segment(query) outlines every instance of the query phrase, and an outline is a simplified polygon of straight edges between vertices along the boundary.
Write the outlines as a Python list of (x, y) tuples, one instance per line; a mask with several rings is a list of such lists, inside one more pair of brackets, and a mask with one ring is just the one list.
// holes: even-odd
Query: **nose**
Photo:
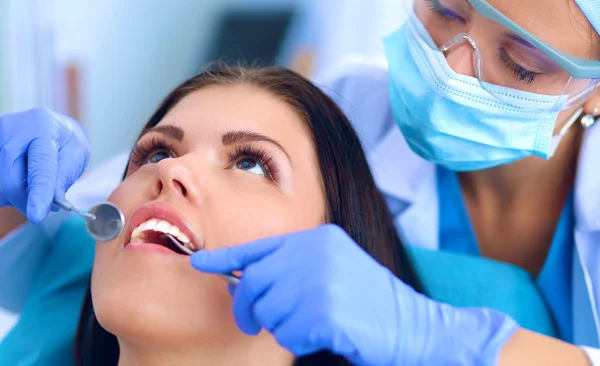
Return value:
[(194, 183), (191, 172), (180, 158), (169, 158), (161, 161), (155, 164), (155, 181), (153, 185), (153, 193), (155, 197), (162, 195), (170, 195), (182, 197), (191, 200), (198, 200), (200, 197), (198, 188)]
[(444, 53), (447, 62), (451, 69), (458, 74), (475, 77), (476, 75), (474, 60), (474, 48), (468, 40), (462, 40), (444, 49)]

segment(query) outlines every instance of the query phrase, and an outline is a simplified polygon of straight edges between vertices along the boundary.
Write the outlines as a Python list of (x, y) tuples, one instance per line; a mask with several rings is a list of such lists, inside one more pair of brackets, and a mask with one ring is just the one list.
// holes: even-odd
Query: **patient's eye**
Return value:
[(266, 175), (266, 173), (262, 166), (260, 164), (256, 159), (250, 157), (246, 157), (239, 160), (235, 163), (234, 168), (248, 171), (248, 172), (259, 175), (264, 176)]
[(275, 181), (278, 170), (275, 162), (266, 150), (252, 146), (240, 146), (236, 148), (234, 152), (230, 153), (230, 163), (228, 164), (228, 168), (246, 171), (250, 173), (264, 177), (271, 181)]
[(174, 157), (173, 148), (166, 143), (166, 141), (157, 138), (153, 138), (149, 141), (147, 140), (143, 140), (137, 143), (132, 152), (131, 161), (139, 166), (150, 163), (157, 163), (164, 159)]
[(167, 152), (162, 151), (158, 151), (153, 153), (148, 157), (147, 163), (157, 163), (162, 160), (168, 158), (172, 156)]

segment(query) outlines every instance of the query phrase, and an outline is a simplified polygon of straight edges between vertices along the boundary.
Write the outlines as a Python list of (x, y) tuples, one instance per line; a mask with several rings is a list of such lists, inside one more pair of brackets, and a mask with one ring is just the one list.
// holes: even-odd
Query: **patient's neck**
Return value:
[(272, 347), (265, 349), (264, 344), (257, 342), (256, 346), (243, 348), (230, 344), (216, 345), (212, 344), (208, 346), (200, 341), (196, 342), (196, 346), (179, 347), (171, 349), (133, 345), (119, 340), (120, 354), (118, 366), (159, 366), (176, 365), (180, 366), (195, 365), (227, 366), (231, 365), (258, 366), (266, 365), (281, 366), (289, 366), (293, 364), (295, 358), (282, 348), (273, 349)]

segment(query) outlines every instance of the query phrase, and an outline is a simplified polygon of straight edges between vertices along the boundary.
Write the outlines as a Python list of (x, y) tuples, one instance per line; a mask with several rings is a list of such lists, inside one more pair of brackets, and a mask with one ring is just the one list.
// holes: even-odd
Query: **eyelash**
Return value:
[(498, 57), (508, 68), (518, 81), (525, 81), (530, 86), (534, 81), (536, 79), (537, 73), (527, 70), (515, 63), (510, 57), (504, 49), (499, 49), (498, 53)]
[[(498, 57), (515, 77), (519, 81), (524, 81), (530, 86), (533, 82), (538, 74), (534, 72), (525, 69), (514, 62), (508, 55), (504, 49), (500, 49), (498, 52)], [(449, 20), (454, 20), (463, 21), (462, 19), (451, 11), (443, 7), (439, 2), (439, 0), (426, 0), (429, 4), (429, 10)]]
[(443, 7), (439, 2), (439, 0), (426, 0), (429, 4), (429, 9), (433, 12), (444, 17), (445, 18), (452, 20), (457, 20), (463, 22), (464, 22), (464, 20), (453, 12)]
[(131, 157), (131, 161), (135, 164), (139, 166), (147, 163), (151, 155), (157, 152), (161, 151), (166, 153), (170, 155), (176, 155), (175, 151), (172, 145), (168, 144), (165, 139), (153, 138), (149, 141), (141, 141), (136, 144), (132, 151)]
[[(255, 160), (265, 172), (265, 178), (274, 182), (278, 179), (279, 168), (269, 153), (264, 149), (249, 145), (237, 146), (233, 152), (229, 153), (229, 161), (226, 168), (231, 168), (242, 159), (250, 158)], [(163, 152), (169, 155), (177, 155), (172, 145), (170, 145), (163, 139), (157, 138), (153, 138), (149, 141), (141, 141), (136, 144), (132, 151), (131, 158), (131, 162), (138, 166), (146, 164), (152, 155), (158, 152)]]
[(265, 178), (275, 183), (278, 179), (279, 168), (272, 156), (265, 149), (250, 145), (243, 145), (241, 146), (237, 146), (233, 152), (229, 154), (230, 163), (226, 166), (230, 168), (243, 159), (250, 158), (256, 160), (257, 164), (259, 164), (265, 173)]

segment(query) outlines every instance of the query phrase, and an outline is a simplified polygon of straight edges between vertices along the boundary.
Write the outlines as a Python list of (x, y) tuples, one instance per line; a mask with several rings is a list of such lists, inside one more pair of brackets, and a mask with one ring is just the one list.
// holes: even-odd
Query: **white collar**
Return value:
[(575, 194), (574, 207), (577, 227), (584, 230), (595, 231), (600, 231), (600, 128), (597, 124), (589, 128), (585, 133), (579, 159), (576, 179), (575, 184)]

